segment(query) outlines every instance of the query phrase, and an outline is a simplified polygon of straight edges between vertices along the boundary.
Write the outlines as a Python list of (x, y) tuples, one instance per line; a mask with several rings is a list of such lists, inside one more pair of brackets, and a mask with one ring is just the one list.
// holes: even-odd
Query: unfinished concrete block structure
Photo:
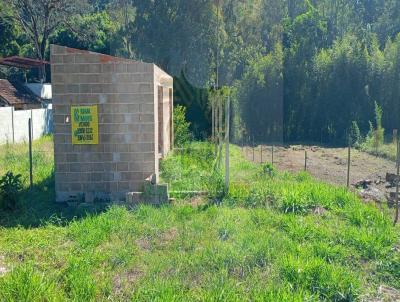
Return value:
[[(154, 64), (135, 61), (60, 46), (51, 45), (51, 63), (53, 94), (55, 170), (56, 200), (60, 202), (83, 198), (87, 203), (97, 200), (115, 201), (124, 200), (127, 192), (141, 191), (146, 178), (155, 173), (158, 182), (159, 160), (169, 152), (173, 143), (173, 78)], [(74, 126), (74, 117), (80, 122)]]

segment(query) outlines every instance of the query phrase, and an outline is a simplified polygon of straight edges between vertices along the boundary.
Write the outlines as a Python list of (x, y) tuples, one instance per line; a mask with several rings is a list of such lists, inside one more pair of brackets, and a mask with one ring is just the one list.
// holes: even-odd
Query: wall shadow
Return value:
[(97, 215), (107, 210), (110, 205), (109, 203), (95, 203), (89, 207), (75, 206), (77, 207), (70, 206), (66, 203), (55, 203), (55, 191), (54, 172), (48, 178), (39, 183), (34, 184), (33, 190), (27, 188), (20, 192), (20, 199), (16, 207), (13, 211), (0, 208), (0, 227), (10, 228), (13, 227), (36, 228), (48, 224), (55, 224), (61, 226), (67, 225), (70, 221), (82, 219), (90, 215)]

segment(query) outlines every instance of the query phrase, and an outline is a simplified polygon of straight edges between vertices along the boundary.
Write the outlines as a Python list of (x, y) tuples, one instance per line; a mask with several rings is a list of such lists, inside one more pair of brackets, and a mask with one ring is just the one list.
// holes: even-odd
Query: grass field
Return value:
[(396, 161), (397, 152), (397, 148), (396, 143), (390, 142), (382, 144), (377, 148), (373, 146), (369, 145), (365, 143), (360, 146), (360, 150), (361, 150), (370, 154), (381, 157), (389, 159), (393, 161)]
[[(20, 205), (15, 213), (0, 212), (0, 271), (6, 271), (0, 279), (0, 301), (90, 301), (94, 300), (133, 301), (350, 301), (375, 298), (379, 285), (400, 289), (399, 229), (392, 226), (387, 210), (363, 203), (352, 192), (315, 181), (307, 174), (280, 173), (268, 165), (257, 165), (243, 159), (239, 148), (232, 146), (231, 174), (232, 184), (229, 194), (221, 193), (223, 181), (220, 173), (213, 172), (213, 148), (205, 143), (196, 143), (171, 156), (162, 163), (162, 177), (174, 191), (209, 191), (208, 198), (177, 199), (174, 204), (161, 207), (141, 206), (132, 211), (116, 206), (87, 213), (81, 209), (71, 209), (53, 204), (51, 138), (46, 138), (36, 143), (35, 148), (49, 150), (40, 156), (40, 170), (35, 177), (36, 184), (33, 192), (23, 191)], [(26, 175), (25, 147), (0, 147), (1, 174), (10, 169)]]

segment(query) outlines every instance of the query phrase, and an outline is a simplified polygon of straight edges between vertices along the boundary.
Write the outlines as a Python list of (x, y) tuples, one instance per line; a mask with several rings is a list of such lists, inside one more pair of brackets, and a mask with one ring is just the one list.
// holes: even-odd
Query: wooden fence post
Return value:
[(229, 147), (230, 117), (230, 96), (228, 95), (227, 101), (225, 109), (225, 193), (229, 193), (229, 172), (230, 168)]
[(304, 171), (307, 171), (307, 158), (308, 160), (307, 154), (307, 150), (305, 150), (305, 158), (304, 167)]
[(271, 160), (271, 164), (274, 165), (274, 145), (272, 145), (272, 149), (271, 156), (272, 156)]
[(395, 214), (394, 225), (396, 225), (398, 221), (399, 217), (399, 177), (400, 167), (399, 156), (400, 148), (399, 146), (400, 142), (398, 142), (397, 147), (396, 167), (397, 170), (396, 189), (395, 208), (396, 206)]
[(32, 190), (33, 186), (33, 175), (32, 158), (32, 120), (33, 119), (29, 118), (28, 123), (28, 128), (29, 146), (29, 155), (30, 173), (30, 190)]
[(350, 186), (350, 173), (351, 157), (351, 140), (349, 136), (348, 145), (348, 151), (347, 168), (347, 188), (351, 187)]
[(252, 159), (254, 163), (255, 160), (255, 145), (254, 140), (254, 136), (253, 134), (252, 147), (252, 152), (253, 150), (252, 155)]

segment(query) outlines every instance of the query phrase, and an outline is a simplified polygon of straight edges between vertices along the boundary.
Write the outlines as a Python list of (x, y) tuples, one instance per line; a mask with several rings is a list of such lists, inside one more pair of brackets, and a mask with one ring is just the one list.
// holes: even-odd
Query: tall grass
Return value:
[[(232, 146), (231, 176), (232, 182), (230, 192), (213, 198), (221, 198), (217, 206), (213, 201), (206, 206), (194, 206), (183, 200), (159, 208), (143, 205), (132, 211), (114, 205), (102, 213), (68, 221), (53, 219), (36, 228), (0, 227), (0, 264), (11, 270), (0, 278), (0, 301), (62, 301), (66, 300), (81, 301), (268, 301), (355, 301), (375, 294), (379, 285), (384, 284), (399, 288), (399, 251), (394, 248), (399, 239), (399, 229), (393, 227), (388, 216), (372, 205), (365, 204), (352, 193), (343, 188), (335, 187), (316, 181), (307, 174), (269, 173), (262, 167), (245, 160), (237, 147)], [(162, 165), (162, 175), (174, 190), (208, 190), (212, 183), (209, 176), (213, 174), (212, 147), (199, 143), (182, 153), (175, 152)], [(323, 213), (315, 212), (315, 208), (324, 208)]]
[(392, 142), (388, 142), (381, 145), (377, 147), (370, 143), (366, 142), (362, 143), (359, 148), (363, 151), (373, 155), (381, 157), (392, 160), (392, 161), (396, 161), (397, 151), (397, 147), (396, 143)]
[[(8, 171), (13, 171), (14, 174), (21, 174), (26, 187), (29, 183), (29, 147), (27, 143), (21, 143), (19, 144), (6, 144), (0, 146), (0, 170), (0, 175), (4, 174)], [(35, 183), (40, 183), (51, 177), (54, 165), (53, 144), (52, 136), (45, 136), (33, 142), (32, 151), (33, 178)]]

